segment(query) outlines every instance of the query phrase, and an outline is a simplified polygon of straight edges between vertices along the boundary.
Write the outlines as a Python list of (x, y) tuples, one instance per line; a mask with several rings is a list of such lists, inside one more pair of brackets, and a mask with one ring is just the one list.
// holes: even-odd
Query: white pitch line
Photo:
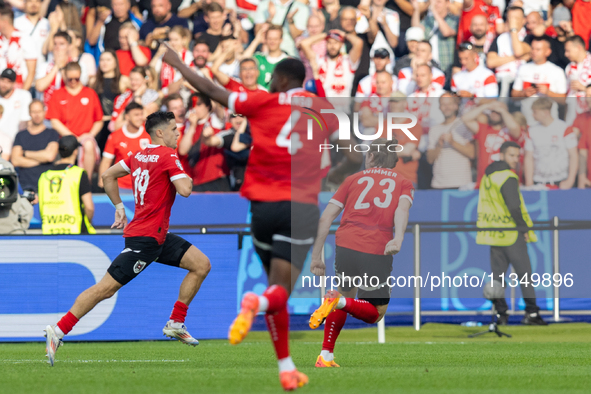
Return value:
[[(119, 363), (138, 363), (161, 362), (178, 362), (176, 363), (184, 362), (188, 362), (191, 360), (166, 360), (161, 360), (56, 360), (56, 362), (63, 363)], [(47, 363), (47, 360), (35, 359), (28, 360), (24, 359), (22, 360), (0, 360), (0, 363), (10, 363), (14, 364), (23, 363), (37, 363), (41, 362), (43, 363)]]

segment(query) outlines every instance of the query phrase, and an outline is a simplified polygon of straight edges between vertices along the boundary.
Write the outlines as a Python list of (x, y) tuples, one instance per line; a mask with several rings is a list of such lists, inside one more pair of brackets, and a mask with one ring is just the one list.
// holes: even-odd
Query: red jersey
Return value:
[(126, 91), (116, 96), (114, 101), (113, 110), (111, 115), (111, 119), (109, 123), (109, 129), (114, 129), (115, 123), (119, 117), (123, 115), (128, 104), (133, 100), (134, 96), (133, 92), (128, 88)]
[(492, 5), (488, 5), (482, 0), (474, 0), (474, 3), (470, 9), (464, 9), (462, 12), (457, 31), (457, 43), (458, 45), (465, 41), (467, 41), (472, 35), (469, 29), (473, 17), (479, 15), (483, 15), (487, 18), (489, 26), (488, 33), (496, 37), (496, 23), (499, 23), (503, 21), (498, 7)]
[[(328, 101), (298, 88), (282, 93), (252, 92), (231, 93), (229, 99), (229, 108), (234, 112), (246, 116), (249, 122), (253, 141), (253, 145), (246, 170), (244, 182), (240, 190), (241, 195), (252, 201), (294, 201), (302, 203), (317, 204), (323, 176), (321, 144), (327, 143), (331, 134), (339, 128), (336, 116), (328, 114), (321, 116), (326, 120), (321, 128), (314, 120), (312, 126), (312, 139), (308, 139), (307, 120), (312, 118), (305, 113), (313, 112), (306, 108), (313, 108), (315, 112), (321, 113), (321, 108), (330, 109), (334, 108)], [(292, 100), (299, 105), (292, 111)]]
[(499, 154), (501, 145), (507, 141), (512, 141), (517, 143), (521, 146), (520, 165), (518, 173), (521, 177), (523, 167), (524, 153), (524, 148), (528, 138), (528, 133), (522, 130), (520, 137), (517, 139), (513, 138), (506, 127), (498, 131), (488, 124), (479, 123), (479, 129), (474, 137), (478, 144), (477, 180), (476, 189), (480, 186), (480, 181), (484, 175), (486, 168), (494, 161), (500, 160)]
[(160, 245), (164, 243), (169, 226), (170, 212), (176, 196), (176, 189), (172, 181), (187, 177), (174, 149), (158, 145), (149, 145), (145, 149), (120, 161), (123, 168), (131, 174), (135, 200), (135, 215), (133, 219), (124, 229), (124, 237), (154, 237)]
[(332, 198), (330, 202), (343, 209), (343, 213), (340, 225), (336, 233), (336, 245), (369, 254), (383, 255), (387, 243), (393, 238), (394, 216), (400, 200), (404, 198), (409, 200), (412, 204), (414, 196), (414, 188), (411, 182), (392, 169), (375, 167), (361, 171), (346, 178)]
[(90, 132), (94, 123), (103, 119), (103, 114), (102, 105), (97, 94), (93, 89), (84, 86), (76, 96), (71, 95), (65, 87), (56, 90), (48, 104), (48, 109), (46, 115), (46, 119), (59, 119), (76, 137)]
[[(125, 51), (120, 49), (116, 51), (117, 58), (121, 75), (129, 76), (130, 71), (137, 65), (133, 59), (132, 55), (131, 50)], [(152, 57), (151, 51), (149, 48), (142, 46), (138, 46), (147, 59), (149, 63)]]
[[(142, 126), (140, 130), (135, 133), (130, 133), (124, 124), (122, 128), (110, 134), (107, 140), (103, 153), (103, 157), (114, 160), (115, 163), (121, 161), (137, 152), (146, 148), (150, 144), (151, 140), (149, 135)], [(131, 176), (126, 176), (118, 179), (119, 188), (128, 189), (132, 189), (132, 185)]]
[[(194, 185), (200, 185), (219, 179), (228, 175), (229, 171), (227, 167), (223, 148), (207, 146), (201, 142), (199, 154), (199, 159), (194, 167), (190, 170)], [(197, 143), (201, 137), (206, 122), (204, 121), (203, 123), (197, 124), (195, 133), (192, 142), (193, 145)], [(221, 130), (214, 128), (214, 134), (218, 134)], [(188, 156), (186, 159), (188, 164)]]
[(229, 78), (229, 80), (227, 84), (223, 86), (224, 88), (233, 92), (261, 92), (261, 91), (265, 92), (268, 91), (258, 84), (255, 90), (248, 89), (240, 82), (239, 82), (233, 78)]

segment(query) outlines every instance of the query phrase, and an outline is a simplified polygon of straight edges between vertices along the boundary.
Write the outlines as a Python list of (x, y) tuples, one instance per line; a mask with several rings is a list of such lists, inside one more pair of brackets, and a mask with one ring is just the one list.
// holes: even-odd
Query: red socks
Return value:
[(180, 301), (176, 301), (174, 305), (173, 310), (169, 319), (175, 322), (184, 323), (187, 314), (188, 306)]
[(68, 311), (66, 315), (61, 318), (57, 325), (62, 332), (66, 335), (72, 330), (74, 326), (78, 323), (79, 319), (75, 317), (72, 313)]
[(347, 312), (341, 309), (336, 309), (328, 315), (325, 321), (324, 334), (324, 339), (322, 347), (322, 350), (327, 350), (332, 353), (333, 353), (336, 341), (344, 325), (347, 318)]
[(284, 307), (286, 306), (289, 297), (286, 289), (279, 285), (272, 285), (265, 290), (262, 295), (268, 300), (268, 304), (267, 313), (271, 313), (280, 311)]
[[(367, 323), (371, 324), (375, 323), (379, 316), (378, 310), (375, 306), (364, 300), (353, 299), (351, 298), (346, 298), (346, 306), (341, 310), (350, 314), (354, 317)], [(331, 314), (335, 312), (333, 311)]]
[(272, 285), (262, 294), (268, 300), (269, 304), (265, 317), (267, 325), (276, 353), (278, 361), (290, 356), (289, 355), (289, 316), (287, 308), (288, 293), (282, 286), (276, 285)]

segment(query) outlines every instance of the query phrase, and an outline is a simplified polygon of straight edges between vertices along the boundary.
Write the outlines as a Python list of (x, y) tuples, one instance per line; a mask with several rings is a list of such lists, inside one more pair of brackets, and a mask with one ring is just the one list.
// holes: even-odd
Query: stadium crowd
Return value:
[[(194, 71), (235, 92), (268, 90), (274, 65), (286, 57), (300, 57), (307, 69), (306, 89), (331, 99), (355, 97), (363, 134), (382, 129), (380, 113), (409, 111), (418, 114), (419, 122), (410, 129), (417, 141), (395, 134), (403, 148), (397, 169), (421, 189), (475, 188), (504, 141), (515, 141), (523, 148), (519, 179), (527, 187), (571, 189), (590, 187), (591, 159), (588, 154), (591, 135), (591, 55), (588, 51), (591, 32), (591, 0), (321, 0), (86, 0), (5, 0), (0, 10), (0, 145), (3, 157), (16, 166), (22, 188), (36, 190), (39, 177), (57, 159), (59, 138), (74, 134), (81, 145), (79, 161), (96, 189), (102, 187), (100, 175), (112, 164), (149, 145), (150, 139), (142, 125), (147, 115), (161, 109), (173, 112), (181, 134), (178, 150), (185, 168), (193, 178), (193, 191), (235, 191), (240, 188), (251, 145), (248, 122), (239, 114), (234, 114), (193, 89), (175, 69), (162, 61), (166, 41)], [(121, 178), (120, 189), (131, 191), (131, 178)], [(340, 182), (329, 175), (328, 189)], [(332, 153), (333, 164), (339, 162), (339, 153)]]

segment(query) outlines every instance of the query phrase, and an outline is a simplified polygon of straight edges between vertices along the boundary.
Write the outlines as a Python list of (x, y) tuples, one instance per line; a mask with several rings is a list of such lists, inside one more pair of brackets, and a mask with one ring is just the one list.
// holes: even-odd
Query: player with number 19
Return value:
[(397, 141), (389, 141), (381, 138), (372, 142), (366, 157), (366, 169), (350, 176), (343, 182), (327, 206), (320, 219), (317, 236), (312, 253), (311, 272), (316, 275), (325, 275), (325, 265), (322, 259), (323, 247), (332, 223), (343, 212), (341, 221), (336, 233), (335, 268), (335, 276), (354, 278), (354, 277), (369, 278), (358, 289), (351, 282), (344, 280), (339, 287), (339, 292), (332, 290), (328, 291), (322, 304), (311, 316), (310, 327), (316, 330), (326, 318), (322, 350), (316, 361), (316, 367), (340, 367), (334, 360), (334, 349), (336, 340), (344, 324), (348, 314), (370, 324), (376, 323), (384, 316), (389, 302), (390, 290), (386, 282), (392, 271), (392, 256), (400, 251), (408, 221), (409, 210), (413, 202), (414, 188), (411, 182), (396, 172), (395, 168), (398, 158), (394, 151)]
[[(185, 269), (189, 271), (181, 284), (178, 299), (174, 305), (170, 318), (163, 330), (164, 335), (177, 339), (183, 343), (194, 346), (198, 345), (198, 341), (189, 334), (184, 324), (188, 306), (196, 294), (210, 269), (209, 259), (199, 250), (181, 237), (168, 233), (170, 213), (177, 193), (186, 198), (192, 193), (192, 180), (185, 173), (176, 153), (176, 148), (179, 134), (173, 112), (157, 112), (147, 117), (145, 128), (149, 134), (152, 142), (147, 148), (122, 160), (107, 170), (102, 176), (106, 193), (116, 208), (115, 221), (111, 228), (124, 229), (125, 248), (113, 262), (100, 282), (81, 293), (68, 313), (54, 326), (48, 325), (45, 330), (48, 361), (53, 366), (57, 349), (62, 343), (62, 338), (71, 331), (76, 323), (100, 302), (112, 296), (154, 261), (158, 263)], [(128, 224), (124, 206), (120, 198), (117, 179), (131, 173), (135, 203), (135, 218)]]

